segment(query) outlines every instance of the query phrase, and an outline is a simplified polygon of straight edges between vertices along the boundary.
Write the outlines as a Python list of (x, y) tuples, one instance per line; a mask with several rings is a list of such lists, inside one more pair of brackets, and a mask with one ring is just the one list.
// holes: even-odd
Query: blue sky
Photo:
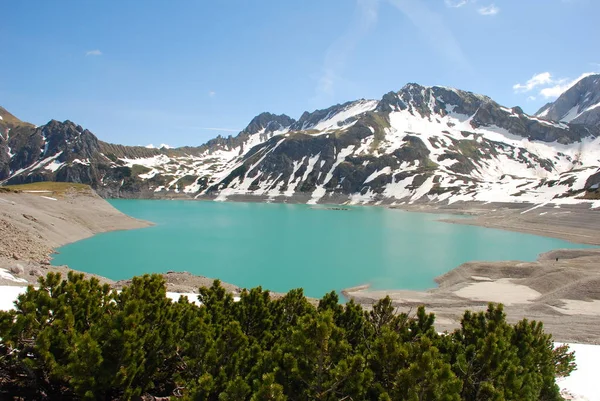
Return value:
[(0, 104), (22, 119), (40, 125), (52, 119), (76, 121), (105, 141), (134, 145), (166, 143), (172, 145), (198, 145), (215, 136), (233, 134), (245, 127), (251, 118), (264, 110), (297, 118), (304, 112), (359, 98), (379, 98), (390, 90), (398, 91), (406, 82), (451, 86), (484, 94), (507, 106), (519, 105), (531, 114), (582, 73), (600, 71), (599, 0), (260, 0), (255, 1), (79, 0), (43, 1), (4, 1), (0, 29)]

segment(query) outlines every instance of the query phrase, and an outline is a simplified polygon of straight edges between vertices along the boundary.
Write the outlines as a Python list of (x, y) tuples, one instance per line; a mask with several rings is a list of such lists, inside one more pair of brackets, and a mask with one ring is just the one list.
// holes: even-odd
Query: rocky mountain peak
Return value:
[(40, 131), (45, 143), (43, 156), (49, 156), (62, 152), (60, 159), (66, 161), (71, 161), (72, 158), (83, 158), (87, 159), (93, 157), (99, 150), (99, 142), (96, 136), (86, 129), (68, 120), (61, 122), (52, 119), (49, 123), (42, 127), (37, 128), (36, 131)]
[(381, 112), (387, 113), (391, 112), (395, 110), (403, 110), (407, 109), (407, 106), (402, 100), (397, 92), (391, 91), (385, 94), (384, 94), (382, 98), (379, 102), (376, 111)]
[(277, 115), (267, 112), (263, 112), (252, 119), (249, 125), (241, 132), (251, 135), (258, 133), (262, 131), (265, 133), (270, 133), (288, 128), (295, 123), (294, 119), (284, 114)]
[(428, 87), (413, 83), (408, 83), (400, 91), (386, 93), (378, 104), (377, 111), (384, 112), (407, 110), (413, 115), (417, 114), (424, 118), (428, 118), (433, 114), (445, 115), (450, 112), (466, 115), (474, 115), (482, 105), (489, 103), (495, 104), (489, 97), (457, 89), (439, 86)]
[(557, 98), (554, 102), (548, 103), (541, 108), (535, 115), (546, 120), (569, 122), (574, 124), (595, 125), (600, 125), (600, 74), (592, 74), (586, 76), (581, 79)]
[(312, 112), (305, 111), (297, 122), (292, 125), (291, 129), (296, 131), (307, 130), (315, 130), (336, 129), (353, 123), (357, 121), (358, 117), (362, 114), (376, 109), (378, 101), (374, 100), (360, 99), (359, 100), (346, 102), (342, 104), (337, 104), (328, 108), (316, 110)]
[(18, 118), (9, 112), (4, 108), (0, 105), (0, 134), (6, 134), (7, 130), (11, 129), (18, 126), (22, 126), (33, 127), (33, 125), (29, 123), (23, 121)]

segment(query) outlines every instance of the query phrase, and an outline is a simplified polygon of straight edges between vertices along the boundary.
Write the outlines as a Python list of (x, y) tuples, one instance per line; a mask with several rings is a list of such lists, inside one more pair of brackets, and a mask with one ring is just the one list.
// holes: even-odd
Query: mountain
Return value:
[(234, 137), (218, 137), (199, 147), (183, 147), (174, 149), (164, 146), (160, 148), (111, 144), (101, 141), (89, 131), (70, 121), (61, 122), (53, 120), (43, 126), (37, 127), (21, 121), (2, 109), (0, 124), (0, 183), (15, 184), (42, 181), (65, 181), (89, 184), (105, 197), (153, 197), (163, 191), (173, 193), (196, 193), (198, 188), (207, 187), (214, 173), (227, 168), (227, 164), (235, 157), (239, 157), (255, 145), (287, 131), (294, 120), (284, 115), (279, 116), (264, 113), (254, 118), (247, 128)]
[(575, 124), (600, 125), (600, 74), (592, 74), (583, 78), (566, 91), (553, 102), (547, 104), (538, 111), (535, 115), (540, 118), (556, 121), (570, 122)]
[[(176, 196), (215, 199), (247, 199), (285, 202), (395, 204), (419, 202), (491, 201), (504, 202), (581, 202), (599, 197), (600, 171), (600, 128), (597, 124), (557, 122), (525, 114), (519, 107), (507, 108), (482, 95), (445, 87), (426, 87), (412, 83), (395, 92), (389, 92), (377, 100), (362, 99), (303, 114), (297, 121), (288, 116), (263, 113), (255, 117), (237, 136), (217, 137), (198, 147), (162, 148), (131, 147), (101, 142), (90, 132), (71, 122), (52, 121), (40, 127), (17, 123), (0, 129), (0, 182), (13, 183), (53, 180), (89, 183), (104, 197), (169, 197)], [(595, 89), (589, 98), (595, 97), (600, 91)]]

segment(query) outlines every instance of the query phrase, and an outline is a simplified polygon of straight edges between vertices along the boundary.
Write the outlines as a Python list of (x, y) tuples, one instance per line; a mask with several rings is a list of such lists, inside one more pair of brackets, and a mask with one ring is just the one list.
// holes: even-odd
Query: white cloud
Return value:
[(570, 88), (570, 84), (568, 83), (566, 84), (558, 84), (554, 86), (542, 89), (539, 93), (546, 98), (554, 98), (558, 97), (563, 93)]
[(210, 97), (214, 97), (216, 94), (216, 92), (212, 90), (208, 92), (208, 96)]
[[(582, 79), (596, 73), (585, 73), (573, 80), (566, 78), (556, 79), (548, 72), (544, 72), (535, 75), (524, 84), (519, 83), (512, 86), (515, 93), (527, 93), (539, 87), (540, 89), (539, 94), (545, 98), (556, 98), (569, 89)], [(536, 100), (535, 96), (530, 96), (526, 99), (529, 101)]]
[(85, 55), (88, 56), (101, 56), (103, 54), (100, 50), (96, 49), (95, 50), (91, 50), (86, 52)]
[(552, 75), (548, 72), (544, 72), (535, 75), (524, 84), (516, 83), (518, 84), (513, 85), (513, 88), (516, 93), (521, 93), (528, 92), (539, 86), (541, 86), (553, 83)]
[(486, 16), (492, 16), (498, 14), (501, 10), (493, 4), (491, 4), (491, 5), (479, 8), (478, 10), (479, 14)]
[(557, 83), (553, 86), (545, 88), (540, 91), (540, 94), (546, 98), (554, 98), (558, 97), (572, 87), (578, 82), (582, 79), (590, 75), (594, 75), (596, 73), (585, 73), (570, 82), (568, 79), (562, 79), (556, 82)]
[(536, 100), (536, 96), (528, 96), (527, 99), (527, 101), (534, 101)]
[(444, 0), (445, 3), (447, 7), (454, 8), (459, 8), (467, 4), (468, 2), (468, 0)]

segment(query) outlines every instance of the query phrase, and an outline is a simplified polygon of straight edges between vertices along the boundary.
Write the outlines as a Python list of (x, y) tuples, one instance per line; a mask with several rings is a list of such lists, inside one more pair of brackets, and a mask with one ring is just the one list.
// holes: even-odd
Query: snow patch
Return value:
[(7, 270), (3, 268), (0, 268), (0, 279), (3, 279), (15, 282), (22, 283), (27, 283), (27, 280), (16, 277), (15, 277)]
[(61, 168), (65, 163), (66, 162), (58, 162), (55, 160), (53, 160), (53, 161), (45, 166), (44, 169), (54, 172), (55, 172)]
[(355, 123), (355, 121), (345, 124), (344, 122), (359, 115), (375, 109), (378, 103), (378, 100), (360, 100), (347, 106), (347, 107), (336, 113), (328, 115), (322, 120), (313, 126), (302, 127), (305, 129), (314, 129), (320, 131), (326, 131), (334, 129), (342, 129), (347, 128)]
[[(571, 373), (569, 377), (557, 379), (557, 384), (565, 394), (571, 394), (573, 400), (582, 401), (600, 401), (600, 384), (598, 380), (598, 372), (600, 372), (600, 346), (596, 345), (578, 344), (567, 344), (571, 351), (575, 351), (575, 361), (578, 369)], [(563, 344), (555, 343), (556, 347)]]

